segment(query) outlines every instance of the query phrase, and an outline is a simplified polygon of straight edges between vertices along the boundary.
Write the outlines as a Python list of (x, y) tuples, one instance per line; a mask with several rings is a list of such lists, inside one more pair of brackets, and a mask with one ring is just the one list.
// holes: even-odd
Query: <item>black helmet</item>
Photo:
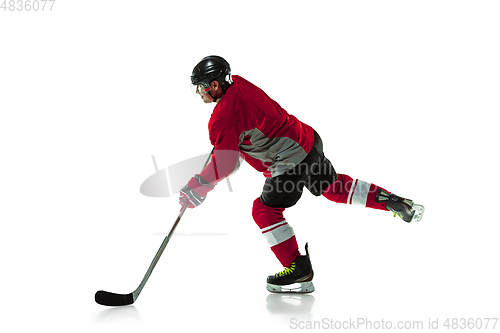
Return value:
[(191, 77), (191, 83), (195, 86), (202, 85), (205, 87), (209, 87), (211, 82), (215, 80), (219, 82), (223, 92), (225, 92), (228, 87), (232, 85), (231, 73), (231, 69), (229, 64), (226, 60), (221, 57), (217, 56), (209, 56), (202, 59), (194, 68)]

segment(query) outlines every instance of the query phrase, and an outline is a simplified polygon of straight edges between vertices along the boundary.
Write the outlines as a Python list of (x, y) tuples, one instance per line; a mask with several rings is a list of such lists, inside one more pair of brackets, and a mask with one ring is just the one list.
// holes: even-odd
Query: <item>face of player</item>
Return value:
[(211, 97), (208, 92), (212, 89), (208, 89), (208, 90), (201, 85), (199, 85), (197, 89), (197, 92), (201, 97), (204, 103), (212, 103), (213, 101), (212, 95)]
[[(210, 87), (211, 88), (207, 88), (202, 85), (198, 85), (196, 88), (196, 93), (201, 96), (202, 99), (204, 103), (211, 103), (214, 101), (213, 97), (217, 98), (221, 96), (222, 95), (222, 91), (218, 82), (216, 81), (212, 81)], [(211, 94), (212, 96), (209, 95)]]

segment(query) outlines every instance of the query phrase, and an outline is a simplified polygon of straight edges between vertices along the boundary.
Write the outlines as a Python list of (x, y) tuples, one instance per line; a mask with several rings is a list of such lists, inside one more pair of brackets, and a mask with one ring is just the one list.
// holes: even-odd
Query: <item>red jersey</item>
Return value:
[(211, 143), (214, 147), (214, 152), (210, 164), (202, 171), (201, 175), (205, 181), (212, 183), (219, 181), (233, 172), (238, 164), (238, 158), (241, 154), (248, 163), (257, 170), (264, 173), (267, 177), (275, 177), (292, 168), (303, 160), (314, 146), (314, 134), (313, 129), (285, 111), (278, 103), (273, 100), (261, 89), (241, 77), (234, 75), (233, 80), (233, 85), (229, 87), (214, 109), (208, 126)]

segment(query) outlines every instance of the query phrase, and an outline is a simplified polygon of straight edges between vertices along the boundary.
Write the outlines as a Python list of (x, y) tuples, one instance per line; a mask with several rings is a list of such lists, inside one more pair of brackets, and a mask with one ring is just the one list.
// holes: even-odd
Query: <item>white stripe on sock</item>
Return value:
[(352, 184), (348, 195), (347, 202), (345, 203), (350, 204), (351, 198), (352, 196), (356, 185), (357, 179), (353, 179)]
[(274, 228), (280, 225), (282, 225), (287, 223), (286, 220), (284, 220), (269, 226), (261, 229), (262, 233), (264, 233), (269, 230)]
[(274, 229), (266, 232), (262, 232), (266, 240), (270, 247), (272, 247), (281, 243), (289, 239), (294, 236), (294, 232), (292, 228), (289, 224), (285, 222), (285, 223)]
[(367, 197), (369, 193), (371, 185), (371, 183), (365, 182), (361, 180), (358, 180), (356, 187), (352, 196), (352, 204), (355, 205), (362, 205), (360, 206), (366, 207)]

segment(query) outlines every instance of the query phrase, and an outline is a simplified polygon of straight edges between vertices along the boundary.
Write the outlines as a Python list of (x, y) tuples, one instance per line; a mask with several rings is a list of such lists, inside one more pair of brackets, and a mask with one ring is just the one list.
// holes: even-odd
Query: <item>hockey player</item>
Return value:
[(336, 203), (353, 204), (391, 212), (400, 216), (405, 222), (420, 221), (424, 207), (414, 204), (412, 200), (400, 197), (376, 185), (342, 174), (337, 174), (329, 160), (324, 156), (322, 139), (313, 128), (289, 114), (259, 88), (240, 76), (232, 76), (229, 62), (218, 56), (210, 56), (201, 60), (194, 68), (191, 77), (193, 89), (205, 103), (216, 103), (208, 125), (210, 139), (214, 149), (211, 161), (201, 173), (194, 176), (180, 191), (180, 203), (192, 208), (200, 205), (216, 184), (236, 170), (241, 156), (256, 170), (264, 173), (266, 178), (261, 196), (253, 202), (253, 217), (272, 250), (285, 269), (267, 278), (267, 289), (272, 292), (311, 292), (315, 290), (312, 283), (313, 273), (307, 243), (305, 247), (305, 255), (300, 254), (293, 230), (284, 217), (284, 210), (296, 204), (300, 198), (305, 186), (314, 196), (323, 196)]

